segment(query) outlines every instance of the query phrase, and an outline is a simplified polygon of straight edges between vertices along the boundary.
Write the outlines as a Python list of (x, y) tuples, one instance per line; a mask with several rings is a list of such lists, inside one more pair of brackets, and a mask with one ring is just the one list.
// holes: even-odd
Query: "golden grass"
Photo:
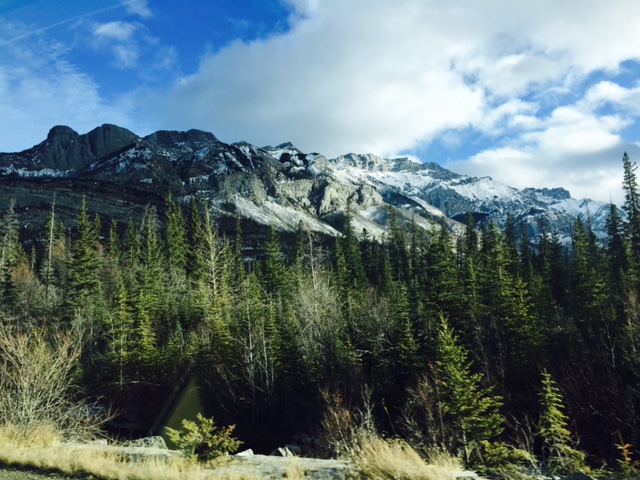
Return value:
[(428, 462), (424, 459), (407, 443), (398, 439), (385, 439), (369, 434), (361, 434), (349, 456), (354, 463), (362, 478), (377, 480), (389, 479), (400, 480), (453, 480), (462, 469), (458, 460), (450, 455), (442, 454), (433, 455)]
[(299, 457), (290, 457), (286, 459), (287, 465), (286, 478), (292, 480), (300, 480), (306, 478), (306, 471), (302, 467), (298, 458)]
[(48, 427), (34, 428), (27, 432), (6, 425), (0, 427), (0, 463), (11, 466), (29, 467), (40, 470), (55, 471), (70, 475), (87, 474), (100, 478), (118, 480), (146, 480), (150, 479), (167, 480), (184, 480), (198, 478), (215, 478), (206, 474), (209, 473), (193, 460), (178, 458), (168, 461), (157, 459), (148, 459), (132, 462), (119, 453), (110, 452), (99, 446), (69, 444), (62, 442), (56, 431)]
[[(261, 480), (261, 476), (240, 462), (225, 460), (203, 464), (191, 459), (177, 457), (170, 459), (150, 458), (133, 461), (117, 451), (111, 451), (98, 445), (83, 445), (64, 443), (55, 428), (47, 426), (26, 430), (6, 425), (0, 427), (0, 464), (33, 468), (39, 470), (54, 471), (69, 475), (87, 475), (106, 480), (188, 480), (194, 479)], [(389, 479), (400, 480), (453, 480), (461, 469), (458, 459), (446, 454), (434, 454), (426, 461), (406, 442), (396, 439), (384, 439), (372, 434), (362, 433), (356, 436), (349, 458), (354, 464), (361, 478), (377, 480)], [(299, 480), (306, 477), (306, 472), (296, 457), (287, 458), (286, 479)], [(222, 470), (213, 470), (222, 465)]]
[[(226, 459), (213, 460), (206, 463), (199, 463), (194, 459), (187, 459), (176, 456), (168, 460), (157, 458), (138, 459), (134, 461), (116, 450), (112, 451), (99, 445), (84, 444), (84, 445), (65, 443), (54, 427), (44, 426), (27, 430), (7, 425), (0, 425), (0, 465), (17, 466), (43, 471), (53, 471), (68, 475), (80, 475), (109, 480), (206, 480), (210, 479), (223, 480), (261, 480), (265, 478), (258, 474), (255, 469), (244, 465), (238, 461)], [(305, 472), (296, 457), (286, 459), (287, 464), (286, 479), (297, 480), (305, 478)]]

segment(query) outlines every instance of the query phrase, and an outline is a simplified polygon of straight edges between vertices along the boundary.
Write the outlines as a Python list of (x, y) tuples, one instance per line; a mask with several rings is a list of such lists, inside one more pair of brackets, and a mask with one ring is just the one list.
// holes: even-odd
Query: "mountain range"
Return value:
[(188, 202), (193, 195), (205, 204), (220, 222), (239, 216), (246, 222), (260, 226), (273, 226), (281, 232), (295, 231), (301, 222), (306, 228), (327, 236), (337, 236), (349, 205), (356, 231), (367, 230), (371, 236), (381, 238), (388, 231), (390, 207), (394, 207), (400, 222), (415, 220), (418, 225), (427, 229), (443, 223), (454, 231), (459, 231), (468, 213), (472, 214), (478, 225), (492, 220), (504, 228), (509, 213), (516, 223), (524, 222), (533, 241), (540, 235), (540, 220), (545, 220), (549, 232), (556, 231), (562, 241), (569, 241), (573, 223), (579, 217), (590, 221), (596, 235), (602, 238), (606, 235), (605, 222), (611, 206), (605, 203), (587, 199), (573, 199), (565, 188), (519, 190), (485, 177), (478, 178), (454, 173), (434, 163), (420, 163), (406, 157), (387, 159), (369, 154), (347, 154), (332, 159), (317, 153), (304, 153), (290, 143), (260, 147), (244, 142), (228, 144), (217, 139), (212, 133), (196, 130), (183, 132), (162, 130), (143, 137), (116, 125), (105, 124), (83, 135), (66, 126), (53, 127), (44, 141), (20, 153), (0, 153), (0, 209), (5, 209), (13, 198), (26, 238), (44, 224), (55, 193), (57, 216), (70, 225), (84, 195), (91, 211), (123, 223), (140, 215), (147, 204), (162, 206), (169, 192), (178, 201)]

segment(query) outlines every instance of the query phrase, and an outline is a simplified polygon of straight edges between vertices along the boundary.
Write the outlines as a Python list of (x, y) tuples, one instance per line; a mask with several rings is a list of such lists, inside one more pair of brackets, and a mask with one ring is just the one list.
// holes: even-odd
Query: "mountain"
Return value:
[(303, 153), (290, 143), (260, 148), (245, 142), (226, 144), (210, 133), (201, 131), (160, 131), (141, 137), (122, 127), (106, 124), (82, 135), (65, 126), (53, 127), (43, 142), (23, 152), (0, 154), (0, 209), (4, 209), (13, 198), (27, 238), (44, 224), (55, 192), (57, 216), (70, 225), (83, 195), (91, 209), (110, 219), (125, 223), (131, 217), (139, 217), (147, 204), (162, 206), (169, 191), (177, 201), (187, 202), (193, 196), (205, 203), (215, 217), (223, 221), (239, 216), (246, 222), (262, 227), (272, 225), (284, 232), (296, 230), (301, 221), (309, 230), (335, 237), (342, 226), (349, 204), (356, 230), (366, 229), (373, 236), (381, 238), (389, 228), (389, 206), (395, 207), (400, 222), (414, 221), (426, 229), (434, 228), (434, 220), (441, 221), (451, 229), (458, 232), (470, 212), (478, 224), (492, 220), (504, 228), (509, 213), (517, 223), (524, 222), (533, 240), (539, 235), (541, 219), (565, 241), (569, 239), (572, 225), (578, 217), (590, 220), (597, 235), (602, 238), (606, 235), (605, 223), (609, 208), (608, 204), (591, 200), (575, 200), (564, 188), (518, 190), (485, 177), (479, 178), (456, 174), (434, 163), (419, 163), (407, 158), (384, 159), (370, 154), (349, 154), (330, 159), (318, 153)]

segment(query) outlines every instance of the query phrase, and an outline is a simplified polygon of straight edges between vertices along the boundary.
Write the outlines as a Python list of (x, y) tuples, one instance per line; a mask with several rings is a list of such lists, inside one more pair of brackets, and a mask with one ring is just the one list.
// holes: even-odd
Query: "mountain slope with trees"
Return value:
[(176, 384), (193, 378), (203, 393), (206, 411), (222, 425), (237, 424), (236, 435), (248, 445), (265, 451), (307, 431), (318, 435), (318, 448), (335, 454), (336, 441), (321, 441), (327, 413), (339, 407), (355, 420), (357, 412), (368, 410), (376, 430), (401, 437), (420, 450), (438, 447), (451, 451), (471, 466), (514, 461), (517, 455), (552, 472), (572, 472), (618, 458), (617, 443), (640, 444), (640, 364), (640, 199), (635, 166), (625, 153), (623, 164), (626, 199), (621, 211), (610, 205), (606, 238), (600, 243), (589, 221), (574, 220), (570, 247), (542, 220), (539, 246), (532, 247), (526, 223), (509, 216), (503, 229), (492, 221), (478, 229), (470, 213), (462, 230), (452, 233), (441, 216), (425, 230), (416, 221), (400, 222), (397, 210), (386, 205), (389, 233), (381, 240), (356, 226), (349, 202), (339, 233), (328, 241), (302, 222), (290, 238), (276, 228), (252, 240), (255, 255), (247, 258), (244, 225), (239, 214), (228, 235), (221, 232), (209, 206), (192, 195), (187, 205), (173, 199), (145, 206), (140, 217), (106, 220), (83, 200), (70, 230), (61, 225), (57, 195), (49, 204), (47, 225), (41, 232), (41, 251), (20, 242), (17, 201), (3, 211), (0, 226), (0, 297), (3, 328), (16, 332), (73, 330), (83, 338), (75, 375), (86, 396), (110, 404), (119, 415), (111, 427), (142, 433), (153, 426)]

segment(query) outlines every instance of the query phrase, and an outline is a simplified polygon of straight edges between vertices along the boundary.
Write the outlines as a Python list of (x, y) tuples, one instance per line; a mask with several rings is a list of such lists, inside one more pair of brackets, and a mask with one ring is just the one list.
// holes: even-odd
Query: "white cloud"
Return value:
[(149, 8), (147, 0), (129, 0), (124, 2), (123, 3), (127, 12), (131, 15), (136, 15), (142, 18), (149, 18), (153, 16), (151, 9)]
[(89, 27), (94, 39), (93, 47), (99, 51), (106, 50), (114, 57), (115, 61), (114, 65), (120, 68), (127, 69), (131, 69), (139, 66), (139, 61), (141, 57), (149, 47), (154, 45), (157, 41), (142, 24), (135, 22), (113, 21), (108, 23), (98, 24), (94, 24)]
[[(198, 70), (160, 92), (129, 97), (155, 128), (199, 128), (211, 131), (225, 141), (246, 140), (256, 144), (274, 144), (289, 140), (305, 151), (317, 151), (332, 156), (351, 151), (392, 155), (403, 152), (419, 153), (434, 141), (451, 149), (464, 147), (468, 131), (483, 138), (484, 150), (460, 159), (456, 169), (478, 175), (489, 175), (515, 186), (567, 186), (576, 196), (590, 191), (593, 198), (608, 198), (622, 151), (640, 140), (628, 134), (640, 115), (640, 84), (632, 85), (617, 78), (625, 61), (640, 62), (640, 3), (636, 0), (581, 0), (521, 2), (510, 0), (459, 0), (451, 3), (438, 0), (358, 0), (282, 0), (291, 10), (288, 30), (250, 42), (236, 41), (202, 57)], [(136, 22), (117, 21), (92, 26), (96, 48), (109, 52), (124, 69), (145, 66), (170, 71), (177, 66), (178, 51), (168, 46), (158, 46), (148, 29)], [(100, 102), (96, 81), (79, 72), (68, 71), (60, 78), (87, 82), (84, 90)], [(146, 0), (122, 1), (129, 14), (148, 19), (153, 14)], [(9, 76), (0, 70), (0, 92), (15, 90), (19, 68)], [(44, 76), (45, 82), (55, 82), (54, 77)]]
[(109, 40), (123, 42), (131, 40), (132, 37), (139, 25), (130, 22), (116, 21), (94, 25), (94, 33), (97, 37)]
[[(0, 130), (6, 133), (0, 140), (0, 151), (7, 152), (18, 151), (45, 139), (50, 128), (55, 125), (67, 125), (81, 132), (85, 132), (102, 123), (114, 123), (126, 126), (133, 123), (128, 113), (130, 106), (118, 101), (107, 102), (100, 96), (99, 87), (90, 77), (79, 71), (54, 52), (58, 47), (39, 43), (37, 51), (25, 47), (6, 49), (0, 59)], [(18, 68), (16, 59), (20, 60)]]
[(489, 148), (474, 155), (467, 160), (450, 163), (449, 167), (458, 172), (476, 176), (488, 175), (504, 183), (518, 188), (535, 187), (566, 187), (576, 198), (591, 198), (603, 201), (622, 202), (621, 179), (622, 169), (620, 159), (624, 150), (639, 151), (636, 147), (624, 141), (620, 133), (629, 122), (617, 116), (600, 116), (585, 107), (588, 102), (581, 100), (574, 105), (558, 107), (545, 117), (537, 117), (530, 122), (521, 122), (527, 129), (522, 135), (505, 140), (506, 146)]
[[(477, 130), (498, 144), (458, 165), (483, 175), (493, 175), (515, 186), (572, 182), (572, 191), (585, 191), (587, 185), (597, 198), (609, 195), (609, 179), (596, 180), (618, 168), (618, 150), (628, 143), (621, 135), (640, 113), (640, 89), (602, 82), (581, 95), (590, 74), (597, 71), (614, 74), (625, 60), (640, 60), (640, 29), (636, 28), (640, 2), (631, 0), (603, 3), (599, 0), (518, 2), (503, 0), (440, 2), (436, 0), (368, 1), (365, 8), (358, 0), (285, 0), (292, 9), (289, 31), (250, 43), (236, 42), (202, 59), (198, 72), (186, 77), (168, 91), (147, 100), (154, 115), (168, 128), (203, 128), (228, 141), (244, 139), (257, 144), (274, 144), (288, 139), (302, 149), (332, 155), (353, 151), (390, 155), (403, 151), (415, 152), (435, 139), (448, 146), (465, 143), (464, 131)], [(603, 154), (613, 154), (612, 163), (599, 160)], [(606, 105), (615, 109), (602, 114), (599, 110)]]

